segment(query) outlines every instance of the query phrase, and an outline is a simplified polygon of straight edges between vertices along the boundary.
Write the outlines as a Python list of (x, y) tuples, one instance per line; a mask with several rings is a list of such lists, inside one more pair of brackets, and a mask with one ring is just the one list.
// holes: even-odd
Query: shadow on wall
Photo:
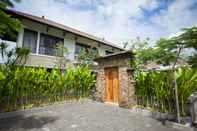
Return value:
[(34, 115), (30, 116), (18, 115), (15, 117), (0, 119), (0, 131), (11, 131), (18, 130), (23, 131), (23, 130), (25, 131), (29, 129), (38, 129), (43, 130), (40, 128), (44, 128), (44, 125), (48, 124), (53, 123), (59, 118), (55, 116), (38, 116)]

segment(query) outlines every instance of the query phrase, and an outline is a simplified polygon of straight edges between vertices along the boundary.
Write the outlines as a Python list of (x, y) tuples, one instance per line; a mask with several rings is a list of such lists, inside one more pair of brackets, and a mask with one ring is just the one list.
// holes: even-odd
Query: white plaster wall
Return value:
[(24, 26), (24, 28), (28, 28), (28, 29), (36, 31), (40, 31), (42, 33), (47, 34), (61, 38), (64, 38), (64, 35), (63, 30), (58, 29), (51, 27), (47, 27), (47, 25), (42, 24), (32, 21), (25, 19), (23, 19), (22, 22)]
[(24, 28), (23, 26), (18, 35), (17, 42), (17, 47), (22, 47), (23, 41)]
[[(77, 42), (83, 44), (88, 45), (92, 47), (96, 47), (98, 49), (99, 53), (100, 56), (104, 56), (106, 50), (115, 52), (119, 50), (108, 46), (104, 45), (96, 41), (88, 39), (88, 38), (81, 37), (71, 33), (65, 33), (63, 30), (52, 27), (47, 26), (47, 25), (36, 22), (26, 19), (22, 19), (23, 28), (21, 30), (18, 36), (17, 43), (15, 46), (22, 47), (23, 42), (24, 28), (25, 28), (42, 33), (47, 34), (61, 38), (65, 39), (64, 40), (64, 46), (68, 49), (68, 53), (64, 54), (65, 58), (66, 57), (73, 62), (74, 62), (75, 58), (75, 45)], [(50, 57), (45, 55), (35, 54), (31, 54), (29, 57), (29, 62), (28, 60), (29, 65), (35, 66), (37, 65), (44, 66), (48, 65), (48, 67), (52, 67), (51, 66), (56, 64), (57, 62), (57, 58), (55, 57)], [(39, 44), (39, 40), (38, 38), (38, 42)], [(1, 63), (1, 58), (0, 61)]]
[[(69, 49), (71, 49), (71, 51), (69, 52), (74, 53), (73, 48), (75, 46), (70, 46), (72, 45), (68, 43), (77, 43), (77, 42), (88, 45), (92, 47), (97, 47), (99, 51), (99, 55), (102, 56), (104, 56), (106, 50), (114, 52), (117, 52), (121, 50), (114, 48), (111, 47), (98, 42), (84, 37), (80, 37), (70, 33), (65, 33), (65, 37), (64, 35), (64, 31), (56, 28), (51, 27), (47, 27), (47, 25), (41, 24), (30, 20), (24, 19), (23, 18), (22, 22), (24, 26), (24, 28), (27, 28), (36, 31), (41, 31), (39, 32), (47, 34), (61, 38), (64, 38), (64, 42), (66, 42), (66, 44), (65, 46)], [(71, 57), (71, 54), (69, 56), (69, 58), (73, 58), (74, 54)], [(21, 33), (20, 39), (23, 34), (23, 30)]]
[(98, 50), (100, 56), (105, 56), (106, 54), (105, 55), (106, 50), (113, 52), (117, 52), (121, 51), (117, 49), (111, 47), (97, 42), (86, 38), (78, 37), (77, 36), (76, 42), (80, 42), (79, 43), (88, 45), (92, 47), (96, 47)]
[(105, 51), (107, 50), (103, 48), (99, 48), (98, 51), (100, 56), (105, 56)]

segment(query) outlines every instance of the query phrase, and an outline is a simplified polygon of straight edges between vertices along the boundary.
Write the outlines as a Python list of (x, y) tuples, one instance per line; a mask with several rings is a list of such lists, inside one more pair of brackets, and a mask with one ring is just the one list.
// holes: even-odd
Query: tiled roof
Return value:
[(122, 58), (126, 56), (126, 57), (130, 56), (128, 57), (133, 58), (135, 54), (131, 51), (122, 51), (115, 53), (104, 56), (99, 57), (94, 59), (96, 61), (97, 61), (110, 58), (117, 57), (121, 57)]

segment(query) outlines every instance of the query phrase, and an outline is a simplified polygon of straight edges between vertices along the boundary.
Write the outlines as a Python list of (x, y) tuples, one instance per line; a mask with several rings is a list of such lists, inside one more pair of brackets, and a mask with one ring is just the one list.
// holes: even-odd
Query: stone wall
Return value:
[(95, 94), (96, 99), (103, 102), (105, 101), (105, 89), (106, 85), (105, 74), (105, 68), (114, 67), (118, 67), (119, 77), (119, 90), (120, 88), (119, 106), (125, 107), (129, 107), (136, 104), (135, 97), (135, 92), (134, 81), (132, 73), (132, 69), (130, 66), (131, 56), (130, 52), (128, 55), (128, 52), (125, 52), (125, 53), (114, 55), (109, 56), (97, 59), (96, 58), (97, 63), (98, 61), (97, 74), (96, 93)]
[(119, 105), (123, 107), (128, 107), (132, 106), (136, 104), (135, 99), (135, 92), (134, 81), (132, 73), (133, 73), (131, 69), (129, 69), (126, 67), (119, 67), (119, 85), (121, 90), (120, 91), (120, 98)]

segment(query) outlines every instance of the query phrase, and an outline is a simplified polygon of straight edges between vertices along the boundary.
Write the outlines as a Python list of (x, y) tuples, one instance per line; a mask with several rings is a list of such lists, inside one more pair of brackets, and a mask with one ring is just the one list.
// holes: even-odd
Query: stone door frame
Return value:
[(118, 53), (110, 55), (109, 55), (95, 59), (95, 60), (98, 64), (96, 71), (97, 73), (96, 92), (95, 95), (96, 99), (100, 101), (105, 102), (105, 88), (106, 84), (105, 73), (105, 69), (108, 68), (112, 67), (116, 67), (118, 68), (119, 90), (120, 94), (119, 95), (120, 98), (119, 99), (118, 105), (121, 106), (125, 107), (129, 107), (136, 104), (135, 99), (135, 95), (134, 97), (135, 91), (133, 75), (133, 71), (130, 64), (131, 60), (133, 60), (133, 53), (129, 51), (125, 51), (123, 52)]

